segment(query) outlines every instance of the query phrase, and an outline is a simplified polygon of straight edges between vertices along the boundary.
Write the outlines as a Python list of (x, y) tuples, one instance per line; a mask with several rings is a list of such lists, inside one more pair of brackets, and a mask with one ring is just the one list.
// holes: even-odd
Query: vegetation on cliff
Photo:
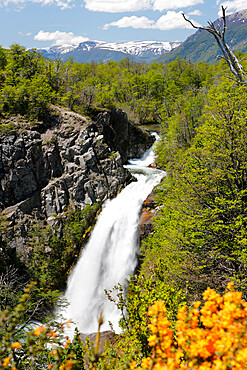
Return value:
[[(240, 368), (246, 359), (246, 338), (238, 330), (246, 328), (246, 307), (247, 287), (246, 282), (247, 260), (246, 248), (247, 244), (247, 150), (247, 122), (246, 87), (231, 80), (227, 67), (222, 60), (219, 65), (209, 66), (203, 63), (195, 64), (178, 59), (164, 66), (160, 64), (144, 65), (124, 60), (120, 62), (81, 64), (71, 62), (47, 61), (32, 51), (26, 51), (14, 45), (9, 52), (0, 49), (0, 104), (3, 126), (7, 116), (14, 112), (38, 118), (44, 117), (47, 105), (54, 103), (63, 104), (71, 109), (92, 113), (96, 107), (123, 107), (140, 122), (156, 122), (161, 124), (161, 139), (157, 148), (157, 163), (168, 174), (156, 190), (156, 200), (159, 206), (153, 233), (147, 238), (141, 251), (141, 264), (139, 274), (131, 278), (126, 297), (120, 286), (117, 304), (124, 314), (121, 323), (124, 330), (115, 347), (109, 346), (103, 355), (99, 355), (97, 348), (93, 350), (88, 346), (83, 348), (77, 335), (75, 343), (62, 344), (58, 340), (56, 349), (51, 351), (47, 343), (56, 342), (57, 335), (52, 328), (40, 326), (39, 332), (20, 333), (19, 322), (25, 326), (25, 304), (30, 301), (31, 286), (19, 303), (13, 300), (12, 307), (1, 311), (2, 340), (1, 367), (16, 369), (29, 368), (78, 369), (88, 368), (97, 369), (151, 368), (156, 369), (196, 368), (200, 369), (215, 368), (221, 369)], [(38, 290), (44, 288), (46, 279), (51, 283), (55, 281), (53, 271), (60, 262), (55, 236), (41, 241), (43, 237), (42, 228), (36, 235), (39, 245), (38, 254), (34, 256), (32, 274), (39, 282)], [(81, 241), (80, 220), (74, 215), (68, 227), (68, 234)], [(234, 283), (240, 293), (230, 291), (221, 297), (230, 281)], [(35, 98), (35, 83), (42, 84), (39, 97)], [(147, 309), (154, 304), (150, 311), (152, 325), (148, 325)], [(44, 253), (47, 240), (54, 242)], [(200, 305), (202, 294), (206, 302), (199, 310)], [(164, 300), (166, 311), (162, 304), (153, 303), (158, 300)], [(187, 311), (183, 302), (194, 308)], [(247, 71), (247, 63), (243, 60), (243, 68)], [(227, 344), (219, 338), (219, 332), (222, 339), (227, 338)], [(67, 251), (63, 256), (63, 263), (67, 258)], [(46, 275), (39, 276), (38, 269)], [(6, 262), (12, 256), (6, 255)], [(216, 351), (219, 346), (222, 352)]]
[(0, 306), (3, 311), (9, 308), (14, 308), (24, 291), (27, 283), (34, 280), (36, 284), (32, 289), (31, 299), (31, 303), (28, 309), (26, 308), (25, 320), (27, 325), (33, 319), (41, 320), (53, 310), (57, 300), (60, 295), (59, 290), (63, 289), (65, 285), (70, 271), (74, 263), (88, 240), (91, 230), (96, 220), (97, 213), (100, 208), (100, 204), (95, 203), (91, 206), (87, 206), (82, 210), (71, 206), (66, 209), (61, 217), (58, 231), (56, 227), (52, 227), (43, 221), (39, 220), (34, 221), (30, 226), (29, 232), (27, 236), (25, 253), (16, 253), (15, 249), (8, 245), (8, 226), (9, 222), (1, 215), (0, 225), (1, 237), (0, 260), (1, 258), (0, 277)]
[[(137, 122), (162, 122), (164, 114), (168, 109), (171, 114), (175, 99), (188, 88), (192, 90), (206, 84), (212, 79), (213, 69), (202, 62), (197, 65), (180, 60), (175, 61), (165, 66), (161, 64), (154, 63), (149, 66), (145, 64), (135, 63), (125, 59), (119, 62), (97, 63), (88, 63), (82, 64), (69, 61), (65, 62), (48, 60), (39, 55), (37, 51), (28, 51), (18, 45), (14, 45), (7, 51), (0, 48), (0, 111), (2, 118), (14, 114), (21, 114), (32, 118), (41, 119), (46, 119), (48, 104), (55, 103), (64, 106), (79, 113), (94, 114), (96, 108), (122, 108), (127, 112), (128, 116)], [(3, 121), (0, 128), (4, 131)]]

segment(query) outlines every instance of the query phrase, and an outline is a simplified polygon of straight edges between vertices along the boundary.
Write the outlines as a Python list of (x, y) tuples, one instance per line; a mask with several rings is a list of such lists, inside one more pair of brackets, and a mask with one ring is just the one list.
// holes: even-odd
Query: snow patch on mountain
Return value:
[(97, 45), (98, 48), (119, 51), (128, 54), (132, 55), (139, 56), (145, 55), (146, 52), (150, 52), (155, 55), (160, 55), (171, 50), (176, 47), (180, 45), (180, 43), (178, 42), (158, 41), (127, 41), (129, 42), (113, 43), (102, 42)]
[(145, 56), (146, 54), (161, 55), (166, 52), (168, 52), (177, 47), (182, 43), (180, 42), (156, 41), (133, 41), (114, 43), (115, 42), (92, 41), (86, 41), (80, 44), (72, 45), (64, 45), (54, 46), (49, 49), (50, 52), (55, 53), (61, 54), (65, 54), (72, 51), (78, 50), (89, 51), (93, 49), (98, 49), (116, 51), (135, 56)]

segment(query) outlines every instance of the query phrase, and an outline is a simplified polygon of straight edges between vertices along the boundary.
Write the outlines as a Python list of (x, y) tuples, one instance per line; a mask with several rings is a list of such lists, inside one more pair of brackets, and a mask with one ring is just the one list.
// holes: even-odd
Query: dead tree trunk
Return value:
[(226, 8), (222, 7), (222, 12), (223, 26), (221, 29), (219, 28), (216, 29), (214, 24), (212, 22), (208, 22), (209, 26), (205, 27), (196, 26), (186, 17), (184, 13), (182, 13), (185, 20), (190, 23), (193, 28), (198, 29), (205, 30), (214, 36), (215, 39), (223, 54), (222, 58), (226, 61), (231, 71), (234, 75), (236, 81), (247, 86), (247, 77), (240, 62), (239, 61), (225, 41), (226, 23), (226, 13), (225, 15)]

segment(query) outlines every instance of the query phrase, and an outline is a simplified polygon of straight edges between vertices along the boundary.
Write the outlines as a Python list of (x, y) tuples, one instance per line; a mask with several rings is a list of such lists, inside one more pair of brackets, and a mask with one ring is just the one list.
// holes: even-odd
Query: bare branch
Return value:
[(191, 22), (193, 21), (191, 21), (187, 18), (183, 12), (181, 13), (183, 17), (186, 21), (190, 23), (193, 28), (198, 29), (207, 30), (207, 27), (196, 26)]
[(181, 13), (183, 17), (185, 20), (186, 21), (190, 23), (193, 28), (198, 29), (199, 27), (194, 25), (188, 18), (187, 19), (185, 15), (183, 12)]
[(226, 25), (226, 17), (225, 12), (227, 8), (228, 7), (224, 8), (225, 7), (221, 6), (222, 12), (223, 25), (222, 36), (222, 40), (225, 41), (225, 37)]
[[(198, 29), (205, 30), (211, 33), (212, 33), (212, 30), (211, 29), (213, 24), (211, 23), (213, 22), (208, 22), (209, 26), (205, 27), (199, 26), (194, 25), (194, 23), (186, 17), (184, 13), (182, 11), (181, 15), (182, 14), (184, 19), (188, 22), (190, 23), (193, 28)], [(213, 27), (214, 29), (214, 26)]]
[(220, 55), (219, 55), (218, 54), (217, 59), (224, 59), (226, 62), (227, 60), (224, 56)]
[(198, 29), (204, 30), (208, 32), (213, 35), (224, 56), (223, 58), (227, 63), (231, 71), (234, 75), (236, 77), (237, 81), (247, 86), (247, 77), (241, 64), (230, 48), (225, 42), (226, 24), (226, 7), (221, 6), (222, 10), (223, 28), (220, 32), (220, 26), (217, 30), (213, 22), (209, 21), (207, 27), (203, 27), (194, 25), (194, 23), (187, 18), (184, 13), (182, 13), (183, 17), (193, 28)]

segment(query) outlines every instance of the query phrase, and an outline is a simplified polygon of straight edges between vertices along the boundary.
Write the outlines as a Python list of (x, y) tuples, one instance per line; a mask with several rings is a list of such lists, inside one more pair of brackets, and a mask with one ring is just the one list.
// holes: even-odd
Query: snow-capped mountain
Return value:
[(104, 61), (114, 60), (118, 61), (129, 56), (138, 61), (143, 60), (151, 61), (161, 55), (172, 50), (180, 45), (180, 42), (156, 41), (133, 41), (116, 43), (99, 41), (86, 41), (76, 45), (61, 45), (39, 50), (43, 55), (50, 58), (60, 58), (63, 60), (73, 57), (75, 61), (81, 62), (98, 61)]

